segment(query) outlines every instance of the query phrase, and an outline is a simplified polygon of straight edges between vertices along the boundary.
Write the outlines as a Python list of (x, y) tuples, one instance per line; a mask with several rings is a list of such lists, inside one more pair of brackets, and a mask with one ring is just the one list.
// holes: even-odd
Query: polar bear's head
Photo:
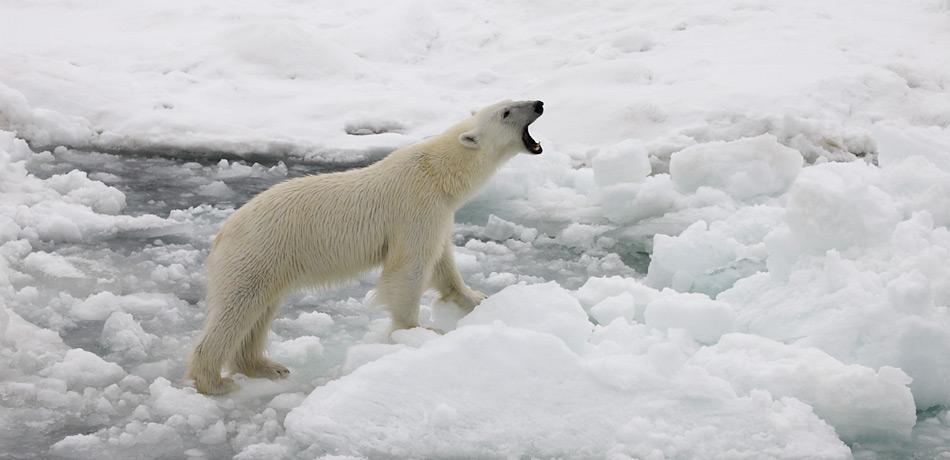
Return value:
[(528, 128), (543, 112), (543, 101), (512, 101), (506, 100), (484, 108), (475, 113), (472, 118), (470, 128), (459, 135), (459, 142), (466, 147), (490, 152), (501, 157), (507, 157), (520, 152), (528, 152), (534, 154), (539, 154), (543, 151), (541, 145), (531, 137)]

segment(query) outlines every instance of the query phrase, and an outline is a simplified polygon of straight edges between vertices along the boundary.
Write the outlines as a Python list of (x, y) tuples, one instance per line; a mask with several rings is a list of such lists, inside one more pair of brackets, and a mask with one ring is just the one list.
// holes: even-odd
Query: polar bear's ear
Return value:
[(464, 146), (470, 148), (474, 149), (478, 148), (478, 140), (477, 133), (473, 130), (461, 134), (458, 139), (459, 143)]

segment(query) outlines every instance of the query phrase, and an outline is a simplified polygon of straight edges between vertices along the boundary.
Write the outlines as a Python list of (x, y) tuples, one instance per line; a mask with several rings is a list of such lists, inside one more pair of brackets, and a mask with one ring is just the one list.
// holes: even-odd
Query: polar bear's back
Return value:
[(418, 202), (430, 194), (417, 169), (405, 164), (415, 160), (411, 152), (398, 152), (371, 166), (349, 171), (296, 178), (279, 184), (257, 195), (228, 218), (216, 237), (208, 263), (212, 273), (244, 273), (253, 278), (274, 277), (287, 280), (285, 285), (331, 283), (354, 276), (381, 263), (386, 254), (389, 242), (401, 235), (415, 231), (410, 227), (420, 224), (425, 227), (433, 227), (438, 224), (424, 224), (430, 217), (424, 214), (429, 207)]
[[(297, 283), (330, 282), (349, 277), (379, 263), (385, 254), (386, 229), (388, 212), (381, 193), (382, 180), (363, 180), (359, 170), (293, 179), (277, 185), (259, 194), (229, 217), (216, 237), (208, 263), (212, 272), (243, 273), (250, 277), (275, 277), (286, 279), (288, 288)], [(220, 260), (218, 254), (224, 254), (227, 260)], [(213, 269), (227, 265), (221, 270)]]

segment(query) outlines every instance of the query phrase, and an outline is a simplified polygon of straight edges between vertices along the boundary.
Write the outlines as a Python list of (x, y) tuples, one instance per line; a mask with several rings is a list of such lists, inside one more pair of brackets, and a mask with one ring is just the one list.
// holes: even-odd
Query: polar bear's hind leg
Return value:
[(244, 339), (232, 358), (230, 365), (232, 371), (241, 373), (249, 377), (276, 379), (285, 378), (291, 373), (286, 367), (265, 357), (264, 353), (266, 349), (267, 337), (271, 323), (278, 307), (278, 300), (272, 300), (267, 306), (267, 311), (258, 319)]
[(221, 377), (221, 368), (227, 364), (232, 370), (250, 375), (277, 378), (286, 376), (289, 372), (285, 367), (264, 358), (263, 354), (266, 343), (266, 335), (278, 303), (278, 296), (247, 295), (243, 296), (238, 293), (231, 293), (222, 299), (215, 296), (209, 297), (209, 316), (202, 338), (192, 354), (188, 376), (195, 380), (195, 385), (199, 392), (206, 394), (224, 394), (236, 389), (237, 385), (228, 379)]

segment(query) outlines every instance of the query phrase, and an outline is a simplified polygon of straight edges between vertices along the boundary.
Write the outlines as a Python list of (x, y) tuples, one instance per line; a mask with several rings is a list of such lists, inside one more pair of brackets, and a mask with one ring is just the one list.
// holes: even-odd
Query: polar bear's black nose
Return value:
[(543, 102), (541, 101), (536, 101), (533, 106), (534, 110), (535, 113), (539, 114), (539, 115), (543, 113)]

